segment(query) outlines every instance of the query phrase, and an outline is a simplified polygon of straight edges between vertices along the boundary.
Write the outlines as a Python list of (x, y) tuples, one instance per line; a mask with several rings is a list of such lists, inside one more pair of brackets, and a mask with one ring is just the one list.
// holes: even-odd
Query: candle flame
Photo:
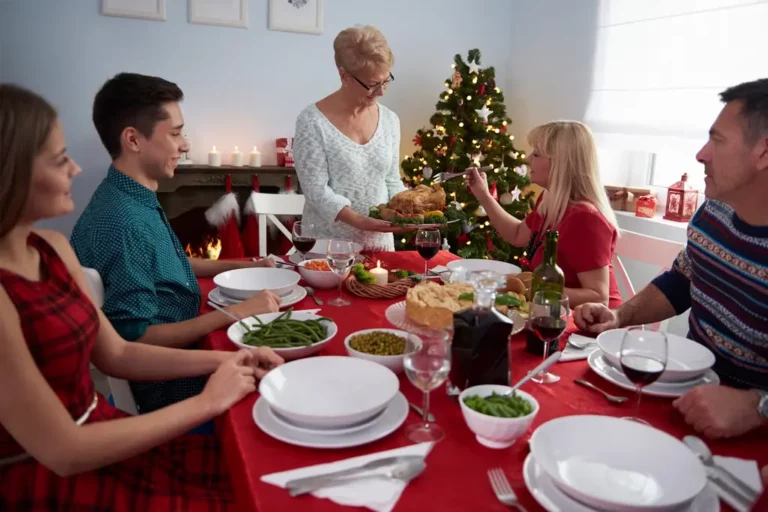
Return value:
[(234, 146), (234, 150), (235, 152), (239, 152), (238, 146)]
[(216, 152), (216, 147), (214, 144), (212, 151), (212, 152)]
[(380, 260), (377, 260), (377, 268), (381, 268), (380, 264)]

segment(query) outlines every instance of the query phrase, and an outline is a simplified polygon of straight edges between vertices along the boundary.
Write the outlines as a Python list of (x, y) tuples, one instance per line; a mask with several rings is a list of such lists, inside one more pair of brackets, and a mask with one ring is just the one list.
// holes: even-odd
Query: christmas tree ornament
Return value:
[(423, 145), (422, 144), (422, 135), (416, 135), (413, 139), (412, 141), (414, 145), (419, 146)]
[(514, 172), (518, 175), (522, 177), (528, 176), (527, 175), (527, 166), (523, 165), (515, 167)]
[(428, 167), (424, 167), (422, 171), (423, 178), (428, 180), (432, 177), (433, 173), (433, 172), (432, 168)]
[(479, 74), (480, 68), (479, 64), (476, 62), (470, 62), (468, 65), (470, 74)]
[(446, 136), (446, 134), (442, 131), (441, 131), (438, 126), (438, 129), (436, 129), (433, 135), (436, 138), (442, 141)]
[(483, 109), (475, 110), (479, 117), (483, 118), (483, 122), (487, 124), (489, 116), (492, 112), (488, 107), (488, 106), (484, 104), (482, 108)]
[(506, 134), (507, 130), (507, 126), (508, 125), (504, 124), (499, 128), (499, 132), (503, 134)]
[(447, 148), (445, 146), (441, 146), (436, 149), (436, 153), (441, 156), (445, 156), (447, 152)]
[(492, 197), (495, 201), (499, 201), (499, 197), (498, 192), (497, 185), (494, 181), (491, 186), (490, 189), (490, 193)]
[(462, 209), (461, 203), (458, 203), (460, 202), (453, 200), (450, 204), (450, 206), (457, 210), (461, 211)]
[(463, 81), (460, 71), (457, 68), (453, 74), (451, 88), (456, 89), (460, 87)]
[(490, 233), (486, 232), (486, 249), (488, 254), (490, 255), (494, 249), (494, 246), (491, 237)]
[(458, 248), (462, 248), (463, 247), (469, 242), (469, 238), (468, 234), (465, 233), (460, 235), (457, 238), (457, 242)]
[(511, 193), (514, 202), (515, 201), (519, 201), (522, 191), (516, 186), (514, 190)]
[(529, 271), (530, 269), (530, 262), (527, 257), (523, 256), (517, 260), (518, 265), (521, 269), (523, 271)]
[(482, 205), (481, 205), (475, 210), (474, 215), (477, 217), (486, 217), (487, 215), (487, 213)]
[(485, 90), (486, 88), (485, 84), (481, 84), (478, 89), (478, 94), (479, 96), (483, 96), (485, 94)]
[(511, 193), (508, 191), (506, 192), (505, 192), (501, 195), (499, 200), (500, 204), (504, 205), (508, 205), (513, 203), (514, 202), (514, 198)]

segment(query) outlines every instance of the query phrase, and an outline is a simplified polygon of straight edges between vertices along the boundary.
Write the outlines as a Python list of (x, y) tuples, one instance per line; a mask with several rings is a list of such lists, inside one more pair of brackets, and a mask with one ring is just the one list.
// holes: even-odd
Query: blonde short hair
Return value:
[(538, 208), (539, 212), (544, 219), (544, 229), (558, 224), (562, 219), (568, 206), (577, 203), (586, 203), (597, 209), (610, 224), (617, 226), (615, 215), (609, 205), (606, 193), (600, 180), (595, 142), (592, 132), (587, 125), (576, 121), (556, 121), (535, 127), (528, 135), (528, 141), (535, 152), (545, 155), (551, 159), (551, 166), (546, 192)]
[(394, 64), (394, 56), (384, 36), (377, 28), (368, 25), (348, 28), (340, 32), (334, 41), (335, 62), (338, 68), (342, 68), (353, 74), (363, 71), (372, 72), (385, 68), (389, 70)]

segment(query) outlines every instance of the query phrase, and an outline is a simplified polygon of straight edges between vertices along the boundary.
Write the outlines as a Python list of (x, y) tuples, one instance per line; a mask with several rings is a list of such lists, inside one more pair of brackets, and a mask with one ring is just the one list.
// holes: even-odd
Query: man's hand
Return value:
[(266, 347), (258, 347), (251, 350), (251, 354), (250, 363), (254, 371), (254, 376), (258, 379), (262, 378), (271, 370), (283, 364), (284, 362), (283, 358), (276, 354), (272, 348)]
[(686, 422), (702, 434), (712, 439), (735, 437), (746, 433), (765, 424), (767, 420), (761, 416), (757, 410), (759, 399), (758, 393), (753, 390), (743, 390), (722, 386), (709, 385), (696, 387), (672, 403), (684, 417)]
[(574, 320), (577, 326), (580, 330), (595, 333), (601, 333), (607, 330), (614, 329), (620, 327), (618, 316), (615, 311), (600, 303), (586, 303), (576, 307), (574, 311)]
[(254, 268), (258, 268), (262, 267), (267, 268), (273, 268), (277, 265), (273, 259), (264, 257), (254, 262), (253, 261), (249, 262), (246, 267)]

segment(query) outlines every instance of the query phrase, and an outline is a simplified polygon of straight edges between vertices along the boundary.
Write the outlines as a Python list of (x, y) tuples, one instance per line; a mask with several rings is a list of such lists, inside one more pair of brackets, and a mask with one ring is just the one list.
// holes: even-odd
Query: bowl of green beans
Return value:
[(466, 389), (458, 396), (463, 416), (468, 427), (475, 435), (478, 442), (487, 447), (497, 449), (507, 448), (513, 444), (528, 431), (539, 410), (539, 405), (535, 398), (529, 394), (519, 390), (512, 392), (511, 387), (500, 385), (478, 385)]
[(397, 374), (403, 372), (403, 366), (406, 342), (407, 332), (395, 329), (379, 328), (358, 331), (348, 336), (345, 340), (345, 347), (349, 356), (368, 360), (383, 365)]
[(314, 312), (296, 311), (289, 309), (283, 312), (258, 315), (244, 319), (231, 325), (227, 332), (229, 339), (240, 348), (251, 348), (265, 346), (271, 348), (285, 360), (292, 360), (308, 356), (319, 352), (338, 332), (338, 326), (330, 319)]

